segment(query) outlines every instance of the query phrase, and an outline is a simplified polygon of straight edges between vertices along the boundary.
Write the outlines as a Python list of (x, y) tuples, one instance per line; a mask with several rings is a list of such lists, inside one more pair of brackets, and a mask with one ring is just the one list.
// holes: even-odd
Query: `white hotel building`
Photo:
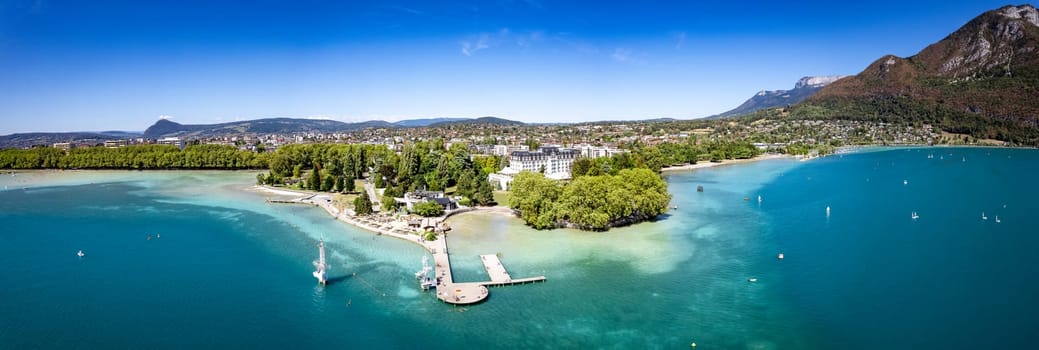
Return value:
[(489, 180), (496, 184), (499, 188), (506, 189), (514, 176), (522, 171), (539, 172), (543, 170), (546, 177), (558, 180), (569, 179), (573, 161), (582, 154), (578, 151), (573, 149), (562, 149), (558, 147), (542, 147), (536, 151), (514, 151), (509, 154), (510, 165), (499, 172), (490, 175)]

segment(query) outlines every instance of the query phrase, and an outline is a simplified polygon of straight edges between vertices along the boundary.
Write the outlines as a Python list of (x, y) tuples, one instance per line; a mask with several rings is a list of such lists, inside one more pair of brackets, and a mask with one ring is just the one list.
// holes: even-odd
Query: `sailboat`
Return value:
[(920, 217), (919, 216), (916, 211), (912, 212), (911, 218), (914, 220), (916, 220)]
[(435, 286), (435, 282), (433, 278), (429, 276), (429, 272), (432, 271), (432, 267), (429, 266), (428, 261), (428, 256), (423, 256), (422, 263), (422, 269), (415, 273), (415, 277), (420, 283), (420, 287), (424, 290), (428, 290)]
[(316, 269), (313, 273), (313, 276), (317, 279), (319, 283), (323, 285), (327, 284), (327, 267), (325, 249), (323, 242), (323, 239), (321, 239), (318, 246), (319, 248), (319, 260), (314, 261), (313, 263)]
[(981, 216), (982, 220), (986, 220), (989, 218), (985, 215), (984, 211)]
[(995, 222), (998, 223), (1002, 222), (1001, 221), (998, 216), (998, 214), (995, 218)]
[(82, 250), (79, 250), (77, 254), (77, 256), (82, 258), (83, 256), (84, 258), (85, 254)]

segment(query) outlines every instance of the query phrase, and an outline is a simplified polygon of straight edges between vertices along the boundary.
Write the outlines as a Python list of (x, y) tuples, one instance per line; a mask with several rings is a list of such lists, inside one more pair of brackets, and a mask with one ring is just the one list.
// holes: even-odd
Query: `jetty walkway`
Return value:
[(387, 225), (380, 225), (364, 218), (353, 216), (350, 210), (340, 211), (332, 205), (331, 197), (327, 195), (300, 193), (270, 188), (266, 186), (256, 186), (260, 189), (281, 195), (297, 195), (301, 197), (289, 200), (267, 199), (268, 203), (306, 204), (318, 206), (324, 209), (335, 218), (361, 228), (380, 234), (397, 238), (420, 245), (433, 255), (437, 298), (446, 303), (460, 305), (465, 305), (478, 303), (486, 299), (490, 295), (487, 287), (491, 287), (530, 283), (545, 281), (546, 276), (540, 276), (517, 279), (513, 279), (501, 263), (500, 259), (495, 254), (488, 254), (480, 256), (486, 270), (491, 280), (479, 282), (455, 282), (452, 273), (446, 234), (437, 235), (436, 241), (424, 241), (417, 234)]

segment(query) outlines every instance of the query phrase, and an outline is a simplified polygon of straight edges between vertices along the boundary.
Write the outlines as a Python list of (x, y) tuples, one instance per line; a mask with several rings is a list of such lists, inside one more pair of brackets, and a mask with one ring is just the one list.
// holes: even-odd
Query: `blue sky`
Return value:
[(616, 1), (558, 2), (543, 0), (362, 2), (263, 0), (247, 2), (199, 1), (88, 1), (0, 0), (0, 134), (35, 131), (144, 130), (162, 115), (184, 124), (212, 123), (269, 117), (329, 118), (349, 122), (375, 119), (394, 120), (429, 117), (477, 117), (490, 115), (532, 122), (701, 117), (732, 109), (759, 90), (789, 89), (801, 76), (855, 74), (884, 54), (907, 56), (940, 39), (984, 11), (1007, 4), (983, 0), (834, 2), (830, 3), (658, 1)]

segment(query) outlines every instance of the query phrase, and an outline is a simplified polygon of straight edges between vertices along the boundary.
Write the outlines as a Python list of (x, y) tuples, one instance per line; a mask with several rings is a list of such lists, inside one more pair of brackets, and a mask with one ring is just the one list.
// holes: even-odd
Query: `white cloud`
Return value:
[(489, 48), (490, 47), (489, 42), (489, 35), (485, 34), (481, 34), (474, 40), (470, 40), (461, 42), (461, 53), (467, 56), (471, 56), (478, 51)]
[(478, 34), (459, 42), (461, 53), (466, 56), (471, 56), (481, 50), (502, 46), (529, 47), (534, 43), (542, 40), (545, 34), (541, 31), (515, 32), (508, 28), (502, 28), (494, 32), (487, 32)]
[(626, 63), (632, 62), (632, 53), (630, 49), (616, 48), (613, 52), (610, 57), (617, 62)]
[(625, 48), (615, 48), (611, 54), (610, 53), (610, 58), (616, 62), (620, 63), (642, 65), (646, 64), (646, 61), (644, 59), (644, 55), (631, 49)]
[(675, 48), (676, 49), (682, 49), (685, 43), (687, 37), (687, 33), (685, 32), (679, 32), (674, 35), (676, 41)]

